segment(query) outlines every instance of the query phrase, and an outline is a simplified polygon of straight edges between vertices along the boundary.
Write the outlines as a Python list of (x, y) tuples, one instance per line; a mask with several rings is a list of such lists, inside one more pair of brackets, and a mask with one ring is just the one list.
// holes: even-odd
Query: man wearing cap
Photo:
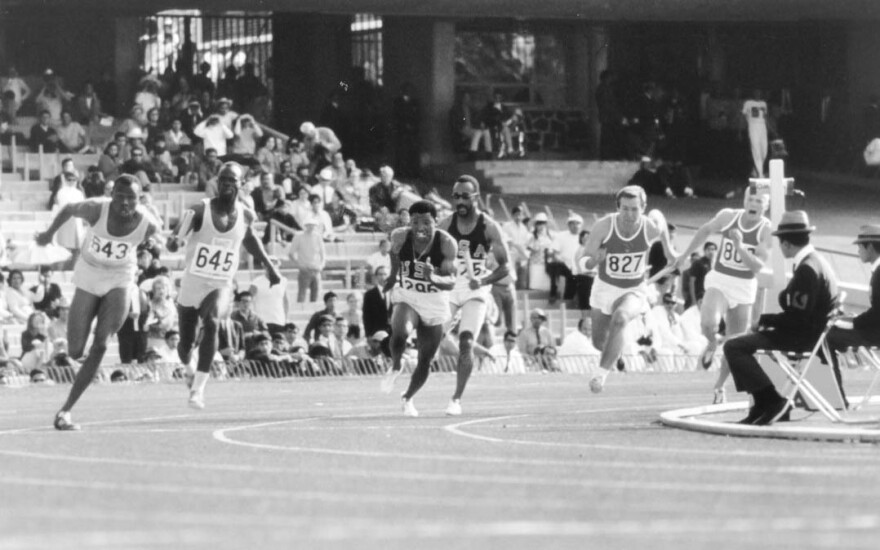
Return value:
[[(743, 208), (739, 209), (723, 208), (709, 221), (699, 228), (676, 264), (680, 268), (686, 258), (706, 242), (711, 234), (721, 233), (720, 249), (714, 256), (714, 264), (703, 280), (705, 292), (700, 307), (701, 327), (708, 344), (701, 355), (701, 363), (704, 370), (711, 367), (717, 348), (717, 333), (723, 316), (728, 338), (745, 333), (750, 325), (752, 311), (758, 291), (757, 275), (763, 268), (769, 256), (771, 244), (771, 224), (765, 213), (769, 206), (769, 195), (758, 193), (757, 188), (751, 186), (745, 190)], [(724, 384), (729, 374), (727, 364), (722, 360), (718, 378), (715, 385), (715, 403), (725, 402)]]
[(563, 277), (565, 281), (565, 288), (563, 300), (569, 300), (575, 297), (575, 287), (573, 275), (575, 268), (575, 255), (580, 247), (579, 236), (584, 219), (579, 215), (570, 211), (567, 221), (568, 232), (557, 232), (553, 238), (553, 255), (547, 264), (547, 272), (550, 278), (550, 303), (552, 304), (559, 298), (558, 287), (558, 278)]
[(652, 243), (659, 239), (669, 260), (674, 263), (676, 258), (665, 223), (659, 224), (644, 214), (646, 203), (646, 193), (640, 186), (628, 185), (616, 193), (617, 212), (604, 217), (596, 222), (584, 245), (585, 269), (599, 268), (590, 296), (591, 315), (593, 319), (593, 337), (595, 348), (602, 350), (600, 365), (602, 373), (593, 377), (590, 382), (590, 388), (595, 393), (602, 392), (607, 377), (616, 364), (623, 350), (626, 326), (631, 322), (648, 311), (649, 307), (645, 277), (648, 267), (648, 254)]
[(856, 348), (864, 346), (880, 346), (880, 268), (880, 224), (870, 224), (861, 226), (857, 239), (853, 242), (858, 246), (858, 254), (861, 261), (871, 266), (871, 272), (869, 296), (870, 301), (868, 309), (856, 316), (838, 319), (827, 335), (826, 340), (830, 349), (833, 368), (839, 384), (841, 383), (841, 378), (838, 359), (835, 351), (844, 351), (848, 348)]
[(811, 350), (839, 304), (837, 277), (824, 257), (820, 256), (810, 243), (810, 233), (815, 230), (804, 211), (784, 212), (778, 228), (771, 234), (778, 237), (780, 250), (785, 258), (794, 260), (794, 273), (787, 286), (778, 296), (782, 313), (761, 315), (756, 332), (728, 340), (724, 345), (724, 354), (738, 390), (751, 393), (755, 403), (741, 424), (766, 425), (779, 420), (787, 420), (791, 404), (780, 395), (753, 355), (758, 349), (802, 352)]
[[(495, 220), (479, 210), (480, 185), (477, 179), (469, 175), (461, 175), (456, 179), (452, 194), (454, 209), (453, 214), (440, 222), (439, 227), (448, 232), (457, 243), (456, 272), (456, 283), (450, 295), (450, 304), (453, 319), (459, 313), (461, 318), (458, 335), (459, 354), (456, 371), (457, 379), (456, 389), (446, 410), (447, 415), (457, 416), (462, 413), (460, 401), (473, 368), (474, 358), (474, 343), (484, 324), (491, 295), (491, 286), (509, 275), (508, 249), (499, 225)], [(494, 256), (494, 268), (490, 270), (486, 262), (489, 255)]]

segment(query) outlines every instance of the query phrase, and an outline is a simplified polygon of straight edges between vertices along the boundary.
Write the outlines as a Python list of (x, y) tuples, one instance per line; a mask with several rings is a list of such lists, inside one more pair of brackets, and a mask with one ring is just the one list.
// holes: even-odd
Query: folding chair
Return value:
[(847, 361), (851, 368), (866, 366), (874, 371), (874, 376), (865, 393), (860, 402), (850, 408), (853, 410), (858, 410), (872, 398), (875, 388), (880, 378), (880, 350), (875, 347), (860, 347), (855, 349), (850, 348), (847, 352), (855, 358), (855, 363)]
[[(846, 405), (830, 364), (830, 360), (823, 364), (818, 357), (820, 349), (826, 359), (831, 357), (826, 338), (829, 331), (835, 322), (833, 318), (826, 326), (810, 353), (788, 353), (776, 350), (759, 350), (757, 359), (781, 394), (792, 407), (797, 407), (812, 411), (817, 411), (834, 423), (857, 424), (879, 422), (878, 418), (849, 419), (837, 411), (845, 411)], [(876, 366), (880, 374), (880, 360)], [(867, 355), (873, 360), (877, 360), (876, 356)], [(873, 389), (873, 382), (869, 392)]]

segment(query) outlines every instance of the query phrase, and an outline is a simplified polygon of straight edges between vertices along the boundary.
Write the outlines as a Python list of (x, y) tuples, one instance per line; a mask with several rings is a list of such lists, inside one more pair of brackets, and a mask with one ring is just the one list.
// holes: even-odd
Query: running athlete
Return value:
[(667, 226), (661, 226), (645, 215), (646, 197), (644, 188), (632, 185), (622, 188), (616, 195), (617, 213), (608, 215), (598, 220), (592, 229), (584, 246), (585, 267), (588, 271), (598, 266), (598, 274), (591, 292), (590, 300), (594, 346), (602, 351), (599, 365), (605, 372), (592, 378), (590, 382), (591, 391), (597, 393), (602, 391), (607, 377), (620, 357), (624, 342), (624, 331), (627, 325), (649, 309), (645, 276), (648, 270), (648, 253), (653, 242), (660, 239), (667, 257), (671, 263), (676, 259), (671, 244)]
[(274, 264), (270, 262), (260, 241), (253, 233), (251, 227), (256, 218), (256, 214), (238, 200), (244, 171), (236, 162), (226, 162), (218, 174), (218, 195), (212, 199), (204, 199), (185, 212), (176, 230), (167, 240), (168, 251), (175, 252), (186, 241), (185, 269), (178, 296), (179, 335), (178, 356), (184, 365), (189, 366), (199, 323), (202, 329), (197, 366), (190, 389), (189, 404), (192, 408), (204, 409), (204, 391), (217, 348), (218, 323), (227, 313), (232, 301), (232, 281), (238, 269), (241, 245), (266, 267), (271, 287), (280, 282), (280, 276)]
[(93, 321), (97, 318), (92, 344), (76, 376), (66, 401), (55, 417), (54, 427), (59, 430), (80, 430), (80, 425), (72, 423), (70, 411), (94, 378), (107, 349), (107, 342), (110, 336), (118, 332), (129, 312), (137, 269), (137, 246), (156, 233), (161, 224), (140, 206), (141, 186), (136, 177), (122, 174), (115, 180), (110, 198), (97, 198), (69, 204), (62, 208), (46, 231), (35, 236), (37, 244), (43, 246), (50, 243), (55, 233), (72, 217), (84, 219), (90, 226), (81, 245), (81, 253), (75, 265), (73, 279), (76, 289), (70, 306), (67, 330), (70, 356), (77, 359), (82, 357)]
[[(759, 194), (753, 185), (746, 189), (743, 209), (722, 209), (708, 222), (699, 228), (678, 262), (679, 266), (713, 234), (720, 233), (722, 238), (712, 269), (705, 278), (705, 293), (700, 307), (702, 331), (709, 343), (701, 356), (701, 365), (706, 369), (711, 367), (718, 344), (716, 336), (721, 318), (725, 319), (727, 339), (742, 334), (748, 330), (753, 307), (757, 296), (757, 277), (768, 257), (772, 241), (770, 220), (764, 216), (769, 206), (769, 197), (765, 194)], [(724, 385), (730, 373), (726, 360), (722, 359), (718, 378), (714, 388), (714, 403), (722, 403), (726, 400)]]
[(449, 317), (449, 290), (453, 288), (457, 245), (448, 233), (436, 228), (437, 208), (429, 201), (418, 201), (410, 207), (410, 228), (400, 228), (391, 233), (391, 273), (384, 288), (384, 292), (391, 292), (393, 306), (391, 343), (392, 366), (382, 383), (382, 390), (388, 394), (401, 370), (401, 360), (410, 334), (415, 328), (418, 348), (418, 360), (407, 391), (402, 394), (402, 405), (405, 416), (417, 417), (418, 413), (411, 399), (426, 381), (430, 370), (430, 365), (443, 338), (445, 325)]
[[(462, 412), (460, 400), (472, 371), (474, 363), (474, 342), (485, 321), (489, 301), (493, 300), (491, 293), (491, 286), (509, 275), (508, 250), (499, 225), (485, 213), (479, 211), (477, 204), (480, 192), (478, 181), (469, 174), (457, 177), (452, 193), (454, 213), (440, 222), (440, 228), (448, 232), (457, 243), (456, 270), (456, 281), (450, 296), (450, 305), (452, 317), (460, 313), (456, 388), (446, 411), (446, 415), (459, 416)], [(490, 271), (485, 264), (489, 254), (493, 255), (497, 267)]]

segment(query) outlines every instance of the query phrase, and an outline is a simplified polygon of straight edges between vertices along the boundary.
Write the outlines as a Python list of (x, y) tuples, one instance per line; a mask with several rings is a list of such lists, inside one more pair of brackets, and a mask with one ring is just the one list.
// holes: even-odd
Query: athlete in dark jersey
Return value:
[[(446, 410), (446, 414), (456, 416), (462, 413), (460, 401), (473, 368), (475, 339), (479, 335), (485, 321), (488, 305), (491, 300), (491, 286), (509, 275), (507, 246), (499, 225), (489, 216), (480, 212), (477, 206), (480, 190), (476, 179), (468, 175), (457, 177), (452, 196), (456, 213), (440, 222), (440, 228), (450, 232), (457, 244), (456, 265), (458, 273), (455, 285), (450, 295), (450, 306), (452, 315), (460, 313), (458, 340), (459, 356), (457, 366), (456, 389)], [(493, 256), (496, 267), (491, 271), (485, 266), (489, 254)]]
[(391, 345), (392, 365), (382, 382), (382, 391), (391, 393), (395, 381), (401, 370), (401, 359), (406, 347), (406, 342), (411, 332), (416, 329), (418, 352), (418, 360), (407, 391), (402, 394), (403, 413), (408, 416), (419, 416), (412, 399), (428, 378), (431, 363), (443, 337), (445, 324), (449, 316), (448, 292), (454, 284), (456, 245), (448, 233), (436, 228), (436, 207), (428, 201), (418, 201), (409, 208), (411, 218), (410, 227), (396, 230), (391, 234), (391, 271), (383, 292), (390, 292), (393, 304)]

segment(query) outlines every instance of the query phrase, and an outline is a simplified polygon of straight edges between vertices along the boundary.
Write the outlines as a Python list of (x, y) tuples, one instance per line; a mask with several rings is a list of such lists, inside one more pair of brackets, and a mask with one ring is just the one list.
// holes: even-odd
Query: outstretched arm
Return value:
[(176, 252), (182, 244), (189, 233), (200, 229), (204, 213), (204, 208), (203, 204), (199, 203), (183, 212), (177, 226), (168, 238), (166, 244), (166, 249), (172, 253)]
[(64, 206), (55, 217), (49, 227), (43, 232), (36, 235), (35, 239), (38, 245), (45, 246), (51, 242), (54, 235), (66, 222), (75, 217), (86, 220), (90, 225), (94, 225), (100, 217), (101, 209), (101, 203), (93, 200), (87, 200), (76, 203), (70, 203)]
[(682, 252), (675, 267), (681, 268), (683, 262), (702, 246), (712, 234), (719, 232), (732, 221), (735, 216), (735, 211), (730, 209), (722, 209), (709, 221), (701, 226), (694, 235), (686, 249)]

